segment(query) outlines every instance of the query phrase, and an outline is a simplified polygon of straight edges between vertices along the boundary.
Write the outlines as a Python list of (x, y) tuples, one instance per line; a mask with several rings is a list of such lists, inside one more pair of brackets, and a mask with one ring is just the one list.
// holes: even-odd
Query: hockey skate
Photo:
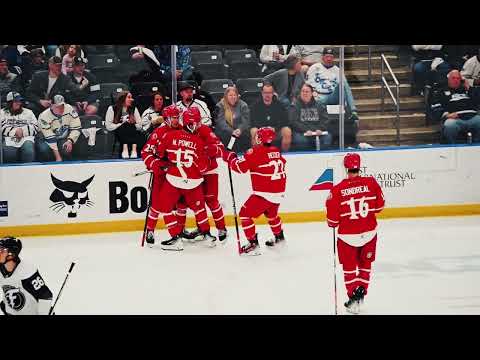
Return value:
[(364, 301), (366, 291), (364, 287), (363, 286), (359, 286), (355, 291), (355, 294), (357, 298), (358, 305), (358, 313), (359, 311), (359, 314), (362, 309)]
[(360, 312), (361, 305), (363, 305), (364, 298), (365, 294), (365, 289), (363, 286), (359, 286), (354, 292), (352, 296), (349, 299), (344, 305), (345, 305), (347, 311), (353, 314), (359, 314)]
[(225, 229), (219, 229), (218, 232), (218, 239), (220, 244), (225, 244), (227, 239), (227, 230)]
[(255, 236), (252, 240), (248, 240), (248, 244), (244, 245), (241, 246), (240, 251), (240, 255), (245, 256), (254, 256), (261, 255), (261, 254), (258, 248), (259, 247), (258, 238), (258, 234), (255, 234)]
[(146, 238), (145, 239), (148, 247), (151, 248), (153, 247), (155, 242), (154, 233), (152, 230), (147, 230)]
[(216, 237), (212, 236), (209, 231), (202, 234), (201, 233), (202, 238), (199, 240), (197, 241), (205, 241), (206, 246), (210, 248), (212, 248), (216, 246)]
[(275, 235), (275, 237), (276, 238), (267, 240), (265, 243), (266, 246), (271, 247), (282, 244), (283, 246), (285, 243), (285, 238), (282, 230), (279, 234)]
[(171, 239), (164, 241), (161, 242), (161, 248), (164, 250), (178, 251), (182, 251), (184, 249), (183, 247), (183, 243), (182, 238), (179, 233), (178, 235), (173, 236)]
[(193, 243), (197, 241), (201, 241), (205, 239), (204, 238), (198, 228), (194, 229), (196, 230), (191, 231), (191, 232), (185, 229), (182, 232), (181, 236), (189, 242)]

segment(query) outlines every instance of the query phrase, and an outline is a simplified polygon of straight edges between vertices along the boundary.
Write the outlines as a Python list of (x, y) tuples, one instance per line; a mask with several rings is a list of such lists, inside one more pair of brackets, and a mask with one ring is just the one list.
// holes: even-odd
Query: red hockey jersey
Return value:
[(385, 203), (383, 192), (374, 177), (358, 177), (348, 179), (344, 179), (331, 190), (326, 202), (327, 216), (327, 222), (330, 227), (338, 227), (338, 237), (350, 245), (358, 247), (364, 245), (368, 242), (373, 239), (376, 234), (377, 223), (375, 214), (383, 210)]
[(158, 149), (158, 154), (159, 158), (168, 158), (168, 162), (173, 166), (168, 167), (166, 178), (173, 186), (183, 189), (193, 189), (202, 183), (203, 179), (203, 174), (207, 169), (210, 164), (205, 152), (205, 145), (199, 136), (190, 133), (184, 130), (174, 130), (166, 133), (160, 141)]
[(280, 150), (274, 146), (257, 145), (247, 151), (242, 158), (232, 158), (229, 165), (233, 171), (240, 173), (250, 172), (253, 193), (264, 198), (270, 202), (278, 204), (284, 197), (287, 177), (285, 168), (286, 162), (285, 158), (281, 155)]
[(220, 148), (222, 146), (220, 141), (218, 137), (214, 133), (210, 127), (202, 124), (198, 130), (197, 134), (202, 140), (206, 144), (204, 145), (210, 149), (207, 151), (207, 155), (211, 161), (207, 170), (204, 174), (214, 174), (218, 173), (218, 164), (216, 158), (222, 156), (222, 152)]
[(152, 170), (152, 167), (155, 163), (160, 161), (162, 163), (161, 166), (163, 166), (166, 162), (158, 157), (158, 149), (160, 145), (161, 140), (165, 134), (173, 129), (165, 125), (161, 125), (155, 129), (149, 137), (141, 152), (141, 156), (148, 170)]

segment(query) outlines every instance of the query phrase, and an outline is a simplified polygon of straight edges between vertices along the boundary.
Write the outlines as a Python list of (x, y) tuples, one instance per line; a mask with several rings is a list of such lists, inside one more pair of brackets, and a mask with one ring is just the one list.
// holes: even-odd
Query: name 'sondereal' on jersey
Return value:
[(374, 177), (357, 177), (343, 180), (338, 184), (333, 187), (326, 201), (327, 217), (327, 221), (330, 226), (334, 227), (338, 226), (338, 237), (350, 245), (359, 247), (364, 245), (373, 239), (376, 234), (377, 223), (376, 218), (376, 214), (383, 210), (385, 203), (384, 195), (378, 183)]
[(205, 143), (201, 140), (199, 136), (190, 133), (184, 130), (173, 130), (166, 133), (160, 141), (158, 148), (158, 158), (167, 158), (170, 165), (167, 171), (166, 178), (173, 186), (183, 189), (193, 189), (200, 185), (203, 181), (203, 174), (207, 169), (209, 165), (209, 160), (206, 155), (205, 148)]
[(274, 146), (257, 145), (247, 151), (243, 157), (233, 159), (230, 163), (231, 169), (239, 173), (243, 173), (250, 172), (253, 193), (264, 198), (273, 203), (279, 204), (284, 197), (287, 177), (286, 172), (286, 160), (281, 154), (279, 149)]

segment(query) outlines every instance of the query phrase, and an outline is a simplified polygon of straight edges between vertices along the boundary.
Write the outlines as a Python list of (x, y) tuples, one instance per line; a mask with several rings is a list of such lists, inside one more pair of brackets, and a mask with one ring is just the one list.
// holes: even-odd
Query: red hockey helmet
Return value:
[(263, 144), (268, 144), (272, 143), (275, 138), (276, 134), (275, 129), (272, 127), (263, 127), (258, 129), (257, 134), (257, 138), (258, 138), (257, 142)]
[(344, 167), (347, 169), (360, 169), (361, 160), (359, 154), (355, 153), (347, 153), (344, 158)]
[(194, 107), (192, 107), (183, 112), (183, 127), (193, 133), (200, 127), (201, 121), (201, 116), (198, 108)]
[[(168, 126), (173, 127), (177, 127), (179, 123), (180, 110), (173, 104), (172, 105), (165, 107), (162, 112), (162, 116), (164, 119), (164, 121)], [(177, 119), (173, 121), (172, 121), (175, 117)]]

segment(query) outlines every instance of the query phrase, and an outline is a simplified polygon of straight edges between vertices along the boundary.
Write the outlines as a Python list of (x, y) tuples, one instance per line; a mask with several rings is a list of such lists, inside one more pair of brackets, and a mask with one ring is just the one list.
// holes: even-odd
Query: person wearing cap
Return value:
[(80, 91), (76, 94), (72, 94), (71, 98), (77, 112), (81, 115), (93, 115), (97, 114), (99, 104), (100, 90), (100, 86), (95, 76), (89, 72), (85, 70), (87, 59), (78, 56), (73, 59), (73, 64), (72, 71), (67, 75), (73, 83), (79, 87)]
[[(339, 105), (339, 89), (338, 85), (340, 81), (340, 68), (334, 64), (335, 57), (334, 53), (334, 49), (330, 47), (326, 47), (323, 51), (322, 61), (314, 64), (309, 69), (306, 76), (306, 82), (314, 88), (314, 94), (315, 100), (320, 102), (325, 105)], [(350, 120), (358, 122), (358, 116), (356, 106), (353, 97), (351, 89), (345, 77), (344, 78), (344, 91), (347, 111), (350, 115)]]
[(6, 97), (9, 92), (13, 91), (20, 92), (21, 88), (20, 81), (19, 77), (15, 74), (9, 71), (8, 66), (8, 60), (4, 57), (0, 57), (0, 90), (1, 102), (3, 105), (6, 101)]
[(263, 78), (264, 83), (269, 83), (273, 85), (275, 92), (279, 101), (287, 107), (295, 102), (296, 98), (300, 95), (300, 90), (305, 80), (304, 74), (301, 70), (302, 67), (300, 58), (295, 55), (289, 55), (285, 61), (285, 69), (278, 70)]
[(39, 119), (40, 126), (44, 139), (38, 143), (41, 157), (43, 161), (49, 161), (54, 157), (55, 161), (71, 160), (74, 146), (79, 138), (81, 131), (81, 122), (78, 114), (72, 106), (66, 103), (62, 95), (58, 94), (53, 96), (52, 105), (40, 114)]
[(178, 87), (178, 91), (182, 99), (175, 104), (182, 112), (186, 110), (191, 107), (195, 107), (199, 109), (201, 116), (201, 123), (208, 126), (212, 126), (212, 122), (210, 110), (208, 108), (207, 104), (203, 101), (198, 99), (194, 99), (194, 86), (188, 82), (179, 82)]
[(23, 107), (23, 99), (19, 93), (15, 92), (9, 92), (6, 97), (7, 104), (0, 112), (0, 116), (2, 136), (2, 141), (3, 159), (5, 163), (12, 163), (19, 162), (24, 163), (35, 161), (35, 137), (39, 130), (37, 119), (31, 110)]
[(26, 94), (26, 98), (29, 102), (28, 107), (37, 115), (50, 107), (52, 103), (53, 95), (60, 94), (68, 100), (70, 95), (76, 95), (80, 90), (79, 86), (74, 84), (68, 77), (61, 72), (62, 66), (62, 61), (60, 57), (54, 56), (48, 60), (48, 71), (41, 71), (34, 74), (31, 82)]

